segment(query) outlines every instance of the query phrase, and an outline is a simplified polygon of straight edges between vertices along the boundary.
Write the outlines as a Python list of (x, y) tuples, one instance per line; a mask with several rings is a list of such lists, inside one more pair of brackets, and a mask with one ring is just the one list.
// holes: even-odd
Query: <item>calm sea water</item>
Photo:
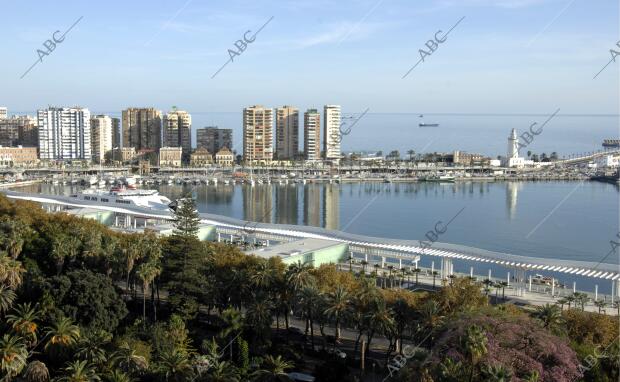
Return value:
[[(197, 200), (199, 211), (229, 216), (246, 220), (275, 223), (311, 225), (371, 236), (405, 239), (423, 239), (426, 232), (432, 229), (437, 221), (447, 222), (463, 209), (438, 241), (527, 256), (599, 262), (611, 251), (610, 241), (616, 239), (620, 223), (619, 213), (620, 193), (617, 186), (605, 183), (589, 182), (550, 181), (546, 182), (459, 182), (452, 184), (422, 183), (374, 183), (259, 185), (252, 187), (245, 185), (164, 185), (156, 186), (163, 194), (174, 200), (189, 190)], [(41, 184), (24, 187), (22, 191), (61, 194), (68, 194), (82, 187)], [(600, 293), (610, 293), (610, 283), (586, 278), (578, 279), (579, 288), (593, 291), (595, 283), (600, 283)], [(469, 273), (469, 264), (455, 262), (455, 271)], [(606, 258), (605, 263), (620, 264), (617, 251)], [(555, 275), (569, 286), (574, 279), (562, 274)], [(506, 270), (491, 267), (495, 275), (505, 274)], [(423, 259), (421, 266), (430, 267), (430, 260)], [(477, 274), (486, 274), (488, 267), (476, 270)]]
[[(229, 216), (241, 219), (274, 223), (311, 225), (371, 236), (407, 239), (422, 239), (427, 231), (432, 229), (437, 221), (447, 222), (464, 208), (441, 237), (440, 241), (527, 256), (598, 262), (611, 249), (609, 241), (615, 238), (619, 225), (619, 191), (617, 186), (598, 182), (554, 182), (459, 182), (452, 184), (422, 183), (373, 183), (258, 185), (251, 187), (244, 185), (165, 185), (155, 186), (163, 194), (173, 199), (190, 190), (197, 198), (199, 211)], [(57, 186), (43, 184), (26, 187), (24, 191), (65, 194), (72, 192), (72, 186)], [(612, 255), (605, 262), (620, 263), (617, 256)]]

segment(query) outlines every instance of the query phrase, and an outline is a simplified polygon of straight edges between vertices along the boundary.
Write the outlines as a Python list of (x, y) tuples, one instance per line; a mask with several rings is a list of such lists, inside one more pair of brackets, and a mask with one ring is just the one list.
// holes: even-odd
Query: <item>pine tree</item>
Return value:
[(178, 200), (178, 206), (175, 212), (174, 229), (173, 236), (185, 239), (190, 238), (197, 238), (197, 234), (199, 229), (200, 220), (195, 201), (191, 195), (187, 195), (183, 198)]

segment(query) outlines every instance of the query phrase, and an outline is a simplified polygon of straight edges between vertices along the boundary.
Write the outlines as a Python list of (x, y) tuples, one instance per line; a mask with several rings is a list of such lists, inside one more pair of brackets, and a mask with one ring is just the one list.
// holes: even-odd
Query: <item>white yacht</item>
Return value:
[(161, 211), (170, 211), (171, 200), (164, 196), (159, 194), (158, 190), (129, 189), (114, 187), (108, 191), (93, 189), (85, 190), (79, 193), (70, 195), (71, 197), (86, 201), (91, 201), (105, 204), (121, 206), (128, 205), (145, 208), (149, 208)]

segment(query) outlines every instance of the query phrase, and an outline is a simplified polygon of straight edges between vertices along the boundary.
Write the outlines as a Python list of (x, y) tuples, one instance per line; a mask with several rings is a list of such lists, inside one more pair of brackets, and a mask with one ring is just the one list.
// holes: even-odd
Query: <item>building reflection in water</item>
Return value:
[(298, 220), (299, 198), (298, 199), (299, 187), (295, 184), (274, 185), (275, 191), (274, 195), (275, 201), (275, 223), (282, 224), (297, 224)]
[(340, 226), (340, 184), (325, 184), (323, 192), (323, 225), (325, 229), (338, 230)]
[(322, 207), (321, 200), (321, 189), (323, 185), (316, 184), (307, 184), (303, 189), (303, 224), (306, 225), (321, 227), (321, 211)]
[(523, 186), (522, 182), (506, 182), (506, 203), (509, 219), (512, 220), (515, 218), (516, 214), (518, 193)]
[(265, 223), (272, 223), (272, 196), (273, 184), (261, 184), (253, 187), (247, 186), (242, 187), (244, 220), (251, 221), (257, 221)]

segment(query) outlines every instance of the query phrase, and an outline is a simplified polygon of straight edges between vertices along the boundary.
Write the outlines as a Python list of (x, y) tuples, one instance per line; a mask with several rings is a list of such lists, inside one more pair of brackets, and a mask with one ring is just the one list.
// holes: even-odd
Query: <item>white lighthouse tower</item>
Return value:
[(506, 167), (523, 167), (525, 163), (525, 159), (520, 157), (519, 156), (519, 143), (517, 134), (515, 129), (513, 128), (509, 137), (508, 138), (508, 145), (506, 161)]

